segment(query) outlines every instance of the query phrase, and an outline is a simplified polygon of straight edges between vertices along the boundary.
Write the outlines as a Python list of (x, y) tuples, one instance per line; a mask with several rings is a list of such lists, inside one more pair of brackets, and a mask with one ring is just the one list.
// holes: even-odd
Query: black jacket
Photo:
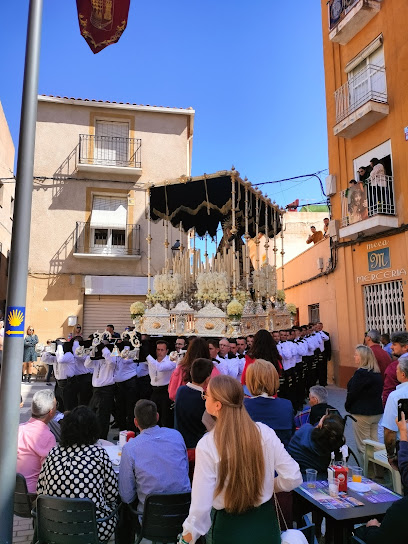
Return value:
[(345, 408), (349, 413), (359, 415), (377, 415), (383, 413), (382, 400), (382, 396), (383, 382), (381, 373), (377, 373), (360, 368), (355, 371), (355, 373), (348, 383), (347, 388), (347, 396), (345, 404)]

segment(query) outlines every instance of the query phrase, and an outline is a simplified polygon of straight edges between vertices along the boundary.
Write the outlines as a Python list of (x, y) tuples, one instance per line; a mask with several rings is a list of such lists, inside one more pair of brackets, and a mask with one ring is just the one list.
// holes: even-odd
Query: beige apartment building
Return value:
[[(129, 305), (136, 300), (143, 300), (147, 291), (147, 249), (148, 223), (146, 215), (146, 186), (191, 174), (194, 110), (190, 108), (183, 109), (39, 95), (37, 124), (27, 301), (27, 324), (33, 325), (42, 342), (70, 332), (75, 321), (82, 325), (85, 336), (111, 322), (120, 333), (130, 323)], [(164, 265), (165, 256), (163, 223), (151, 224), (152, 246), (151, 273), (156, 274)], [(178, 229), (169, 228), (170, 247), (181, 237)]]
[(0, 102), (0, 316), (4, 315), (5, 311), (8, 275), (8, 267), (13, 217), (15, 185), (14, 180), (5, 178), (12, 178), (14, 170), (14, 162), (15, 150), (7, 122)]

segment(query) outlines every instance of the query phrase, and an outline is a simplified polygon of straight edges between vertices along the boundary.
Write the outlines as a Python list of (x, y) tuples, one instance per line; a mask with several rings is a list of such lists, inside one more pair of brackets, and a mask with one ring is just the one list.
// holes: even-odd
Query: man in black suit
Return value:
[(322, 322), (317, 322), (316, 327), (317, 332), (322, 331), (329, 339), (324, 341), (324, 351), (320, 355), (317, 367), (317, 369), (319, 384), (323, 386), (327, 386), (327, 364), (331, 359), (332, 354), (330, 337), (329, 333), (323, 330), (323, 326)]

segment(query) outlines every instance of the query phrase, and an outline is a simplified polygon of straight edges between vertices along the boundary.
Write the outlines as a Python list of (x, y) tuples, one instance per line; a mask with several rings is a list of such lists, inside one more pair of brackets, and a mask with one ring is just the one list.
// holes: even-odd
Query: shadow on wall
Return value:
[(58, 280), (58, 275), (63, 273), (63, 269), (65, 262), (70, 255), (71, 257), (74, 251), (76, 231), (75, 232), (75, 228), (72, 232), (64, 242), (58, 249), (50, 260), (49, 276), (48, 281), (48, 286), (50, 287), (55, 285)]

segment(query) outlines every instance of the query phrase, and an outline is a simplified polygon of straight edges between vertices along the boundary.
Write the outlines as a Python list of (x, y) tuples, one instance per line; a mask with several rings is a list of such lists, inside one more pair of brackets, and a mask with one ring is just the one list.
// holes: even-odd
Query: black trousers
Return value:
[[(115, 529), (115, 544), (134, 544), (136, 536), (140, 529), (140, 524), (137, 516), (132, 513), (129, 508), (129, 505), (125, 503), (122, 503), (119, 513), (119, 517), (118, 522)], [(136, 499), (131, 505), (134, 510), (137, 510), (138, 504), (138, 499)]]
[(119, 430), (127, 430), (136, 432), (136, 428), (134, 424), (134, 408), (137, 401), (137, 391), (136, 376), (135, 376), (125, 381), (117, 383), (117, 391), (115, 397), (115, 419), (119, 427)]
[(324, 352), (319, 355), (319, 358), (317, 368), (317, 372), (319, 383), (319, 384), (323, 386), (327, 386), (327, 365), (328, 361), (327, 357)]
[(75, 406), (82, 405), (88, 406), (91, 400), (93, 394), (92, 381), (92, 374), (88, 373), (86, 374), (76, 375), (69, 379), (72, 389), (72, 395)]
[(172, 404), (168, 392), (168, 385), (163, 386), (152, 386), (153, 392), (152, 390), (151, 400), (156, 404), (159, 415), (159, 419), (158, 424), (163, 427), (174, 428), (174, 416), (173, 411), (171, 408)]
[(90, 408), (96, 413), (100, 428), (99, 437), (106, 440), (108, 435), (109, 429), (110, 417), (114, 402), (115, 384), (111, 385), (93, 388), (93, 394), (90, 403)]
[(57, 380), (55, 390), (55, 394), (58, 404), (58, 409), (62, 412), (73, 409), (76, 406), (75, 401), (75, 396), (71, 378), (66, 378), (68, 379)]

